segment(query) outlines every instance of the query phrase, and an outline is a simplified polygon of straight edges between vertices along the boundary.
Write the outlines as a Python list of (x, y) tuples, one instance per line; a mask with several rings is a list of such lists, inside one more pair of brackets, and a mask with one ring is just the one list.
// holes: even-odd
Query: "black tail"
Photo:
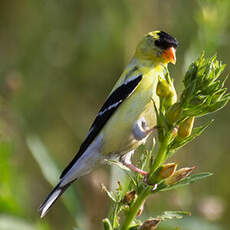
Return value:
[(42, 203), (38, 209), (39, 212), (41, 212), (41, 218), (43, 218), (47, 213), (50, 208), (55, 202), (62, 194), (72, 183), (73, 181), (63, 186), (59, 185), (62, 183), (60, 182), (59, 182), (47, 197), (43, 203)]

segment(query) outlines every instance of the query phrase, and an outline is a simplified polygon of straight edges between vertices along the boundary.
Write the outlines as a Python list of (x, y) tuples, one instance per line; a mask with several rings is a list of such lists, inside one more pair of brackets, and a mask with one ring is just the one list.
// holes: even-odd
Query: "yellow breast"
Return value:
[(105, 126), (102, 131), (103, 135), (103, 145), (101, 151), (102, 154), (109, 154), (114, 153), (121, 154), (129, 151), (137, 147), (140, 143), (134, 137), (132, 132), (134, 124), (137, 122), (140, 117), (144, 117), (149, 127), (154, 127), (156, 124), (156, 118), (153, 103), (153, 99), (158, 106), (158, 98), (156, 94), (156, 88), (158, 80), (158, 73), (160, 72), (155, 69), (145, 68), (138, 70), (143, 73), (143, 77), (140, 83), (137, 88), (130, 97), (125, 100), (110, 119)]

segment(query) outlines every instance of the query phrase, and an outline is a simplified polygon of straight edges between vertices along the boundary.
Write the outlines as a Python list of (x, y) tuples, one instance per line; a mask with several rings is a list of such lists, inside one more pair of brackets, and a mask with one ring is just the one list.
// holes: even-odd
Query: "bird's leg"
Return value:
[[(132, 132), (134, 137), (137, 141), (141, 141), (145, 142), (146, 138), (155, 130), (156, 130), (156, 126), (155, 126), (151, 128), (148, 127), (146, 121), (144, 117), (143, 117), (139, 119), (134, 126)], [(134, 150), (131, 151), (125, 154), (120, 157), (120, 162), (127, 167), (133, 171), (134, 171), (140, 174), (146, 178), (143, 180), (147, 181), (148, 172), (144, 171), (143, 170), (138, 168), (134, 165), (132, 164), (131, 159), (132, 155), (134, 152)]]
[(157, 126), (153, 126), (155, 127), (145, 129), (146, 136), (147, 135), (148, 135), (154, 131), (157, 130), (158, 127)]
[(148, 174), (149, 173), (138, 168), (134, 165), (132, 164), (131, 159), (132, 156), (134, 152), (133, 150), (125, 154), (120, 157), (120, 162), (127, 167), (133, 171), (137, 172), (137, 173), (141, 174), (141, 175), (146, 177)]
[(152, 192), (153, 191), (157, 188), (158, 184), (150, 184), (148, 181), (148, 174), (149, 176), (148, 172), (144, 171), (145, 170), (140, 169), (134, 165), (132, 164), (131, 159), (132, 156), (134, 152), (134, 150), (131, 151), (121, 156), (119, 159), (121, 163), (133, 171), (138, 173), (142, 175), (143, 177), (144, 175), (144, 177), (143, 181), (148, 185), (153, 186)]

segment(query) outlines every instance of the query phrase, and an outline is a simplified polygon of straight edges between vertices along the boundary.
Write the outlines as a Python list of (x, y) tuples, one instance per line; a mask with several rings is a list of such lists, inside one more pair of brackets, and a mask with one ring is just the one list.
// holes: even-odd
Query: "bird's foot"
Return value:
[(133, 171), (138, 173), (144, 177), (143, 182), (144, 180), (144, 183), (150, 186), (154, 186), (153, 187), (152, 191), (156, 190), (158, 185), (159, 184), (154, 183), (152, 184), (148, 182), (148, 174), (149, 176), (148, 172), (144, 171), (145, 170), (140, 169), (131, 163), (130, 158), (131, 153), (130, 155), (123, 156), (120, 158), (120, 162), (125, 166), (132, 170)]
[(148, 135), (154, 131), (158, 129), (158, 126), (154, 126), (154, 127), (146, 129), (145, 130), (146, 135)]
[(140, 169), (134, 165), (129, 163), (122, 163), (127, 167), (131, 169), (131, 170), (140, 174), (145, 177), (148, 175), (148, 172), (144, 171), (145, 170)]
[(145, 177), (148, 173), (147, 172), (142, 170), (143, 169), (140, 169), (134, 165), (133, 165), (131, 161), (131, 157), (134, 151), (132, 151), (120, 157), (120, 162), (125, 166), (133, 171), (138, 173)]

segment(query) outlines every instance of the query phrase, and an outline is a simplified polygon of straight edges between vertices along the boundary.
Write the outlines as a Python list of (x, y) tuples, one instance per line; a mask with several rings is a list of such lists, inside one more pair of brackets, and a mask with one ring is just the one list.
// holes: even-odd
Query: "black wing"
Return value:
[(140, 75), (126, 82), (113, 91), (106, 101), (97, 115), (95, 120), (92, 125), (86, 138), (80, 147), (79, 151), (78, 152), (73, 159), (69, 164), (63, 171), (60, 177), (60, 179), (64, 176), (75, 163), (82, 155), (86, 150), (88, 147), (99, 133), (109, 119), (116, 110), (122, 103), (125, 99), (131, 95), (138, 85), (139, 83), (142, 79), (142, 75)]

